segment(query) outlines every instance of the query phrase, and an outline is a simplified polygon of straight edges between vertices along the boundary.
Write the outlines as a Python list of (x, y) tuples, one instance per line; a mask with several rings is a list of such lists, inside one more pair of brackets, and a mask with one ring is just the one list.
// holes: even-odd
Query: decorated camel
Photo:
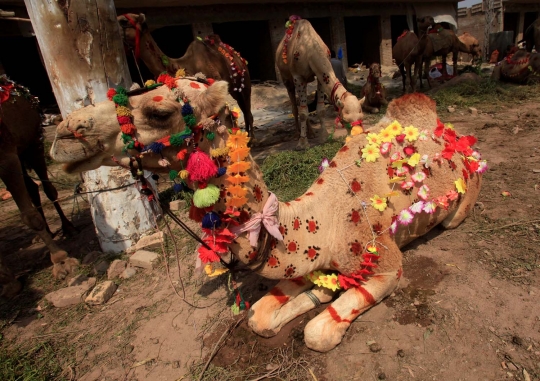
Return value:
[(368, 78), (362, 89), (362, 93), (365, 99), (362, 105), (362, 110), (372, 113), (378, 113), (381, 107), (388, 104), (388, 101), (386, 99), (386, 90), (380, 81), (381, 73), (381, 68), (379, 64), (375, 63), (370, 65)]
[[(75, 111), (59, 126), (51, 152), (55, 159), (66, 163), (65, 169), (74, 172), (92, 169), (102, 165), (134, 165), (137, 172), (140, 168), (168, 173), (177, 188), (188, 186), (195, 190), (189, 217), (201, 222), (204, 234), (197, 258), (208, 274), (215, 275), (225, 271), (222, 264), (230, 266), (232, 256), (264, 277), (282, 280), (271, 291), (254, 304), (249, 312), (249, 325), (258, 334), (267, 337), (275, 335), (289, 321), (342, 293), (305, 327), (304, 338), (308, 347), (321, 352), (330, 350), (339, 344), (354, 319), (394, 291), (402, 275), (402, 255), (400, 248), (440, 224), (447, 228), (455, 228), (473, 208), (480, 189), (481, 174), (488, 167), (472, 147), (477, 140), (471, 136), (459, 136), (452, 126), (446, 126), (437, 119), (435, 102), (421, 94), (409, 94), (390, 103), (385, 117), (367, 135), (360, 126), (354, 126), (345, 144), (306, 193), (291, 202), (279, 202), (274, 194), (268, 191), (259, 168), (251, 156), (246, 133), (230, 125), (225, 106), (226, 83), (219, 81), (208, 87), (199, 80), (160, 78), (164, 86), (128, 93), (121, 88), (111, 92), (109, 101)], [(248, 303), (238, 294), (236, 310), (249, 308)], [(85, 140), (75, 138), (74, 130), (83, 135)]]
[(524, 32), (524, 38), (521, 42), (525, 42), (526, 51), (531, 53), (534, 46), (536, 50), (540, 54), (540, 18), (532, 23)]
[(516, 83), (527, 83), (532, 82), (536, 83), (540, 82), (540, 53), (530, 53), (524, 50), (518, 50), (517, 52), (506, 57), (495, 65), (491, 77), (492, 79)]
[(346, 90), (336, 77), (330, 62), (330, 51), (308, 21), (302, 19), (298, 16), (291, 16), (286, 25), (286, 33), (277, 48), (275, 62), (288, 93), (291, 102), (293, 114), (295, 118), (296, 127), (301, 135), (296, 149), (305, 149), (309, 147), (307, 136), (308, 111), (307, 102), (307, 84), (317, 78), (317, 115), (321, 125), (319, 137), (320, 142), (326, 141), (328, 134), (324, 119), (325, 114), (324, 95), (326, 94), (331, 104), (335, 106), (338, 112), (338, 117), (342, 124), (350, 128), (361, 124), (362, 117), (361, 102), (352, 94)]
[(171, 75), (175, 75), (178, 70), (184, 70), (187, 75), (194, 75), (200, 72), (208, 78), (216, 80), (224, 80), (229, 82), (229, 92), (236, 101), (244, 116), (245, 127), (249, 135), (253, 137), (253, 117), (251, 111), (251, 82), (246, 60), (241, 57), (239, 53), (230, 46), (222, 42), (218, 35), (210, 35), (203, 39), (198, 38), (191, 43), (182, 57), (178, 58), (171, 58), (166, 56), (157, 45), (152, 36), (146, 23), (144, 14), (130, 14), (121, 15), (117, 18), (122, 30), (124, 43), (135, 52), (136, 59), (140, 58), (154, 75), (157, 76), (165, 71)]
[[(476, 38), (467, 32), (465, 32), (458, 37), (459, 41), (465, 45), (467, 51), (464, 52), (460, 50), (461, 53), (469, 54), (472, 58), (473, 63), (478, 60), (481, 60), (482, 56), (481, 49), (479, 42)], [(460, 45), (461, 49), (464, 48)]]
[[(61, 221), (63, 233), (67, 236), (76, 233), (76, 229), (65, 216), (57, 200), (58, 194), (54, 186), (49, 180), (45, 161), (43, 139), (38, 99), (32, 96), (26, 88), (9, 80), (6, 76), (0, 76), (0, 91), (1, 117), (0, 128), (0, 177), (7, 187), (20, 211), (23, 223), (35, 231), (50, 251), (51, 260), (53, 264), (53, 275), (57, 278), (63, 279), (66, 275), (72, 272), (79, 262), (75, 258), (68, 258), (67, 253), (58, 247), (47, 224), (41, 203), (38, 186), (28, 175), (27, 169), (32, 169), (42, 182), (43, 189), (48, 198), (52, 201)], [(11, 296), (20, 290), (20, 285), (12, 273), (3, 263), (0, 257), (0, 283), (3, 287), (3, 295)]]

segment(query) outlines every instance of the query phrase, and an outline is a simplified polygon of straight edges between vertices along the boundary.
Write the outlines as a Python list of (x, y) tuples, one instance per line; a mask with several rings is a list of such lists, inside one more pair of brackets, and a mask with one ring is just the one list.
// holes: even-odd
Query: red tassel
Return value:
[(186, 169), (189, 173), (189, 180), (192, 181), (206, 182), (209, 179), (216, 176), (218, 170), (216, 165), (208, 155), (201, 151), (195, 150), (189, 157)]

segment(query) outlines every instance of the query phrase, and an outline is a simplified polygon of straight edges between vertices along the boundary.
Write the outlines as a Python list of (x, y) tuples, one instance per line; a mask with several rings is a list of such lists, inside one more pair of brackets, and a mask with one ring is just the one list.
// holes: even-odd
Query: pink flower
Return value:
[(473, 151), (471, 155), (471, 156), (477, 160), (480, 160), (481, 158), (481, 154), (479, 152), (475, 151)]
[(408, 190), (414, 187), (414, 183), (410, 181), (403, 181), (401, 184), (401, 188), (404, 190)]
[(388, 154), (392, 146), (392, 143), (388, 142), (384, 142), (380, 147), (380, 153), (383, 155)]
[(486, 160), (482, 160), (480, 161), (479, 162), (479, 166), (476, 172), (478, 173), (482, 173), (486, 172), (488, 168)]
[(430, 166), (430, 160), (428, 155), (426, 154), (424, 155), (423, 155), (420, 161), (420, 164), (423, 164), (425, 168), (429, 168)]
[(457, 192), (453, 190), (451, 190), (447, 192), (446, 197), (447, 197), (449, 201), (455, 201), (458, 197), (459, 196)]
[(413, 214), (407, 209), (405, 209), (401, 211), (398, 217), (399, 222), (403, 225), (408, 225), (412, 222), (413, 218)]
[(320, 174), (321, 173), (329, 166), (329, 162), (327, 158), (324, 158), (321, 163), (318, 169), (319, 169)]
[(402, 176), (406, 176), (409, 172), (409, 167), (408, 167), (404, 165), (400, 168), (396, 169), (396, 174), (401, 177)]
[(397, 229), (397, 222), (395, 219), (391, 224), (389, 228), (389, 230), (391, 234), (395, 234)]
[(420, 183), (425, 180), (426, 176), (424, 172), (420, 171), (418, 172), (417, 172), (413, 175), (411, 177), (414, 182)]
[(428, 186), (426, 185), (422, 185), (419, 189), (417, 193), (418, 197), (425, 201), (427, 200), (429, 191), (430, 190)]
[(437, 205), (432, 201), (428, 201), (430, 202), (426, 202), (424, 206), (423, 211), (427, 213), (432, 214), (435, 212)]
[(448, 205), (449, 206), (447, 197), (443, 195), (444, 196), (440, 196), (435, 199), (434, 200), (437, 205), (444, 208), (446, 210), (448, 209)]
[(421, 213), (425, 204), (424, 201), (419, 201), (413, 204), (409, 207), (409, 211), (413, 214)]
[(425, 129), (420, 132), (418, 140), (419, 139), (421, 141), (427, 141), (428, 139), (428, 131), (429, 130)]
[(399, 152), (395, 152), (395, 153), (391, 155), (390, 160), (391, 162), (395, 162), (396, 161), (401, 160), (401, 154)]

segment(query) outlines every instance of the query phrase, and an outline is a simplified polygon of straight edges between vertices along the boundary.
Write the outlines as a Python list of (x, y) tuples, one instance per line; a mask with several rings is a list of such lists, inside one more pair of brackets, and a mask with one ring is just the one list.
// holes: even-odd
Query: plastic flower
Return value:
[(362, 127), (360, 126), (354, 126), (351, 131), (351, 136), (354, 136), (362, 134), (364, 131)]
[(424, 206), (423, 211), (427, 213), (432, 214), (435, 212), (437, 206), (435, 202), (431, 201), (427, 202), (426, 202)]
[(335, 291), (341, 288), (339, 284), (338, 277), (339, 276), (335, 273), (331, 273), (333, 274), (324, 274), (314, 281), (315, 284), (321, 287), (329, 288), (333, 291)]
[(429, 133), (427, 129), (423, 129), (425, 130), (420, 131), (419, 135), (418, 140), (423, 141), (427, 141), (428, 139), (428, 133)]
[(384, 129), (380, 131), (378, 137), (379, 135), (379, 140), (382, 142), (389, 142), (393, 139), (394, 135), (388, 130), (386, 129)]
[(406, 179), (406, 177), (392, 177), (389, 181), (389, 183), (395, 183), (400, 182)]
[(479, 166), (477, 170), (475, 171), (478, 173), (482, 173), (486, 172), (488, 168), (486, 160), (483, 160), (479, 161)]
[(380, 147), (380, 153), (383, 155), (388, 154), (392, 146), (392, 143), (388, 142), (383, 142)]
[(390, 125), (385, 128), (385, 130), (388, 130), (394, 137), (400, 134), (402, 134), (401, 133), (403, 129), (401, 125), (398, 121), (394, 120)]
[(400, 176), (406, 176), (409, 172), (409, 167), (405, 166), (401, 166), (403, 167), (397, 169), (396, 172), (397, 175)]
[(419, 163), (423, 165), (425, 168), (429, 168), (431, 163), (431, 162), (428, 155), (426, 154), (424, 155), (423, 155)]
[(422, 185), (419, 189), (417, 193), (418, 197), (425, 201), (427, 200), (429, 191), (430, 190), (428, 186), (426, 185)]
[(409, 210), (412, 214), (421, 213), (424, 207), (425, 203), (424, 201), (418, 201), (410, 206), (409, 209)]
[(451, 190), (447, 192), (446, 197), (447, 197), (449, 201), (455, 201), (458, 197), (459, 196), (457, 192), (453, 190)]
[(378, 148), (378, 146), (374, 145), (369, 145), (361, 149), (362, 153), (362, 158), (363, 158), (368, 162), (375, 162), (376, 160), (380, 155)]
[(448, 209), (448, 205), (449, 206), (447, 197), (444, 195), (442, 196), (440, 196), (433, 200), (438, 206), (442, 207), (446, 210)]
[(391, 234), (395, 234), (397, 229), (397, 221), (393, 221), (390, 226), (389, 229)]
[(424, 181), (426, 177), (425, 173), (421, 171), (417, 172), (413, 175), (411, 177), (414, 182), (420, 183)]
[(226, 144), (228, 148), (234, 149), (242, 147), (247, 147), (247, 145), (249, 141), (248, 133), (247, 132), (237, 131), (236, 134), (231, 134), (228, 139)]
[(206, 271), (207, 276), (211, 277), (215, 277), (227, 272), (228, 272), (228, 269), (226, 268), (221, 268), (213, 269), (213, 267), (211, 263), (209, 263), (204, 267), (205, 273)]
[(395, 152), (395, 153), (391, 155), (390, 160), (391, 162), (395, 162), (396, 161), (401, 160), (401, 154), (399, 152)]
[(507, 197), (511, 197), (512, 195), (511, 193), (507, 191), (503, 191), (502, 193), (501, 191), (501, 195), (506, 198)]
[(387, 208), (387, 202), (386, 198), (382, 198), (377, 195), (374, 195), (374, 197), (369, 199), (372, 201), (372, 206), (376, 209), (382, 212), (383, 211)]
[(456, 180), (455, 183), (456, 188), (458, 192), (458, 193), (465, 194), (467, 190), (467, 186), (465, 182), (461, 177), (460, 179)]
[(447, 123), (443, 126), (445, 126), (445, 128), (452, 130), (454, 130), (454, 127), (452, 123)]
[(403, 225), (408, 225), (412, 222), (413, 218), (413, 214), (407, 209), (405, 209), (401, 211), (398, 217), (399, 222)]
[(323, 158), (323, 159), (319, 167), (318, 168), (320, 173), (321, 173), (329, 166), (329, 162), (327, 158)]
[(381, 142), (381, 141), (378, 134), (373, 133), (369, 133), (367, 136), (368, 144), (370, 145), (379, 146)]
[(403, 181), (401, 184), (401, 188), (404, 190), (408, 190), (414, 187), (414, 183), (411, 181)]
[(409, 159), (407, 163), (409, 165), (412, 167), (415, 167), (420, 161), (421, 157), (419, 153), (414, 153)]
[(402, 168), (403, 164), (406, 164), (408, 160), (406, 159), (399, 159), (401, 160), (396, 160), (392, 162), (392, 167), (395, 168)]
[(411, 125), (411, 126), (406, 127), (404, 130), (405, 137), (408, 141), (412, 142), (417, 140), (419, 135), (419, 132), (417, 128)]

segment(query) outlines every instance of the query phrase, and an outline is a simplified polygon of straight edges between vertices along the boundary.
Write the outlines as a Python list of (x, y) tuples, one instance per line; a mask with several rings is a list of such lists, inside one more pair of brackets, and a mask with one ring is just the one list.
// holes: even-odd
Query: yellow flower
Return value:
[(405, 175), (400, 177), (394, 177), (389, 180), (389, 183), (397, 183), (402, 181), (406, 179)]
[(392, 191), (392, 192), (385, 194), (384, 197), (390, 197), (399, 196), (401, 193), (397, 191)]
[(392, 163), (392, 167), (395, 168), (399, 169), (402, 168), (403, 164), (407, 163), (408, 160), (406, 159), (400, 159), (402, 160), (397, 160)]
[(175, 77), (185, 77), (186, 75), (185, 69), (181, 68), (182, 69), (178, 69), (175, 75)]
[(383, 129), (379, 134), (379, 140), (384, 143), (385, 142), (391, 142), (394, 136), (393, 136), (392, 132), (386, 129)]
[(411, 125), (411, 126), (406, 127), (404, 131), (405, 137), (407, 140), (411, 142), (417, 140), (418, 136), (419, 136), (419, 132), (417, 128)]
[(415, 167), (417, 166), (419, 162), (421, 157), (419, 153), (414, 153), (409, 159), (407, 163), (409, 165), (413, 167)]
[(454, 127), (452, 123), (446, 123), (445, 125), (445, 129), (446, 128), (453, 130), (454, 130)]
[(155, 81), (153, 80), (147, 80), (144, 84), (145, 87), (151, 86), (155, 84)]
[(377, 146), (369, 145), (361, 149), (362, 153), (362, 158), (363, 158), (368, 162), (375, 162), (376, 160), (380, 155), (379, 150)]
[(373, 133), (369, 133), (367, 136), (368, 144), (373, 145), (378, 147), (379, 146), (381, 142), (379, 138), (378, 134)]
[(467, 190), (467, 186), (465, 182), (461, 177), (460, 179), (456, 180), (455, 183), (456, 188), (458, 192), (458, 193), (465, 194)]
[(394, 136), (400, 135), (403, 129), (401, 125), (398, 121), (394, 120), (390, 125), (385, 128), (385, 130), (388, 130), (392, 136), (396, 137)]
[(387, 202), (386, 198), (382, 198), (377, 195), (374, 195), (374, 197), (369, 199), (372, 201), (372, 206), (376, 209), (382, 212), (383, 211), (387, 208)]
[(338, 277), (336, 273), (331, 273), (333, 274), (325, 274), (317, 279), (314, 283), (319, 286), (331, 289), (333, 291), (335, 291), (340, 288)]
[(362, 127), (360, 126), (354, 126), (351, 131), (351, 136), (355, 136), (363, 133), (364, 131)]
[(211, 277), (215, 277), (227, 272), (229, 270), (226, 268), (219, 268), (214, 270), (212, 264), (208, 263), (204, 268), (205, 272), (206, 272), (207, 276)]

